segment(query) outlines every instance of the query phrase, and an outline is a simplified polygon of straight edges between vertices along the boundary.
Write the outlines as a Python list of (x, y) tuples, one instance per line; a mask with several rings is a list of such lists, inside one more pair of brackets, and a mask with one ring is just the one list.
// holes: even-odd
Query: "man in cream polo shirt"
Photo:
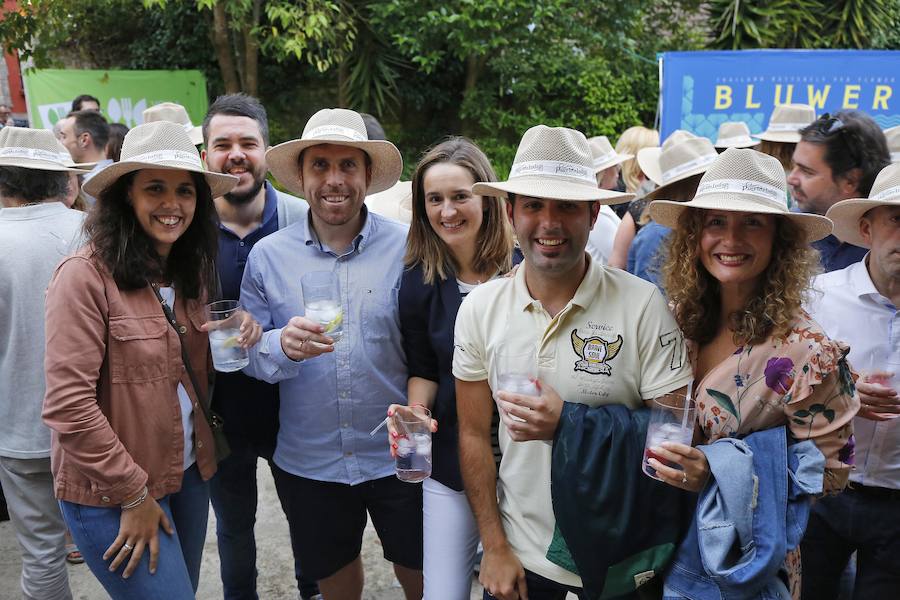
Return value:
[[(617, 402), (636, 409), (646, 400), (685, 387), (691, 378), (682, 336), (655, 286), (620, 270), (602, 267), (585, 255), (585, 244), (601, 205), (627, 201), (631, 196), (596, 188), (590, 149), (582, 133), (570, 129), (536, 126), (523, 135), (508, 182), (477, 183), (473, 193), (508, 197), (507, 210), (526, 260), (514, 277), (486, 283), (472, 291), (462, 303), (456, 322), (453, 372), (456, 378), (460, 434), (460, 461), (465, 487), (485, 546), (480, 576), (487, 598), (538, 600), (564, 598), (568, 591), (580, 592), (581, 578), (545, 559), (555, 528), (550, 486), (552, 440), (563, 400), (595, 406)], [(490, 445), (490, 422), (499, 373), (498, 352), (520, 354), (535, 349), (537, 376), (544, 392), (525, 408), (498, 399), (501, 414), (500, 443), (503, 455), (497, 480)]]

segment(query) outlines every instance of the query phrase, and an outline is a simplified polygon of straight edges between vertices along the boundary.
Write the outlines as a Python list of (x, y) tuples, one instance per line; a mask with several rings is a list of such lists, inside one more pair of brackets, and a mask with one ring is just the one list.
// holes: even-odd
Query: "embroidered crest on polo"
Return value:
[(621, 335), (611, 342), (597, 336), (583, 338), (579, 337), (577, 328), (572, 330), (570, 338), (574, 352), (581, 358), (574, 364), (574, 371), (581, 371), (592, 374), (612, 375), (612, 367), (607, 363), (616, 357), (620, 350), (624, 341)]

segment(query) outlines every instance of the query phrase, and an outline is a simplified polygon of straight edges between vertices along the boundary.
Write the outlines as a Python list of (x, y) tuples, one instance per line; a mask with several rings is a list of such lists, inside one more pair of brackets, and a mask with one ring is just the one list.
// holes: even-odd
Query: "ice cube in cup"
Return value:
[(396, 431), (399, 436), (396, 440), (397, 447), (395, 451), (396, 456), (395, 469), (397, 478), (404, 482), (413, 483), (421, 482), (431, 475), (432, 463), (431, 416), (430, 410), (418, 405), (399, 407), (392, 417)]
[(342, 335), (342, 309), (338, 301), (326, 300), (317, 300), (305, 304), (305, 316), (309, 319), (316, 322), (325, 328), (325, 335), (331, 337), (336, 342), (340, 340)]
[(651, 457), (667, 466), (678, 469), (678, 465), (670, 462), (655, 454), (652, 449), (657, 448), (666, 441), (679, 443), (690, 446), (693, 438), (695, 415), (695, 408), (693, 399), (684, 394), (668, 393), (653, 399), (650, 418), (642, 461), (642, 471), (650, 477), (661, 480), (656, 471), (648, 462)]
[(247, 349), (241, 347), (238, 341), (240, 334), (240, 325), (245, 315), (239, 302), (231, 300), (223, 300), (208, 304), (207, 308), (210, 346), (215, 370), (222, 372), (234, 372), (242, 369), (249, 364), (249, 354)]

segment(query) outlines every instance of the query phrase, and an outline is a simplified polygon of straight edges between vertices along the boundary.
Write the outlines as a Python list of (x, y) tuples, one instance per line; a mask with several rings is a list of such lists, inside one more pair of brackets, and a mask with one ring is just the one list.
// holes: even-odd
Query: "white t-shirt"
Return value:
[[(602, 266), (590, 260), (589, 270), (570, 302), (553, 319), (529, 293), (525, 281), (525, 266), (512, 277), (485, 283), (469, 293), (461, 305), (456, 321), (453, 375), (463, 381), (496, 381), (495, 353), (501, 345), (535, 346), (540, 379), (553, 387), (565, 401), (596, 406), (615, 403), (638, 409), (643, 400), (686, 386), (692, 377), (685, 351), (683, 337), (656, 287), (623, 271)], [(498, 481), (499, 507), (508, 541), (525, 568), (564, 585), (582, 587), (581, 578), (546, 559), (545, 555), (553, 536), (555, 524), (550, 491), (551, 443), (543, 441), (513, 442), (501, 422), (500, 443), (503, 454)]]
[[(193, 408), (192, 402), (183, 384), (179, 383), (177, 388), (177, 392), (179, 400), (184, 439), (184, 446), (183, 469), (186, 470), (196, 461), (196, 455), (193, 442), (193, 435), (194, 431), (192, 418)], [(174, 307), (175, 301), (175, 292), (174, 288), (168, 287), (160, 287), (158, 291), (169, 307)]]
[(594, 226), (589, 234), (586, 250), (596, 262), (602, 265), (607, 265), (612, 252), (614, 240), (621, 220), (609, 206), (602, 205)]

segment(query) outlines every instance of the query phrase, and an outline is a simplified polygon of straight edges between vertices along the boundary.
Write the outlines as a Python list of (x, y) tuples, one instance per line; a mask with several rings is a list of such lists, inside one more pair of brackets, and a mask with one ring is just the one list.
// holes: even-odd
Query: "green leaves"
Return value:
[(707, 388), (708, 395), (712, 397), (720, 407), (735, 417), (738, 423), (741, 421), (740, 416), (731, 400), (729, 396), (724, 393), (717, 390)]

